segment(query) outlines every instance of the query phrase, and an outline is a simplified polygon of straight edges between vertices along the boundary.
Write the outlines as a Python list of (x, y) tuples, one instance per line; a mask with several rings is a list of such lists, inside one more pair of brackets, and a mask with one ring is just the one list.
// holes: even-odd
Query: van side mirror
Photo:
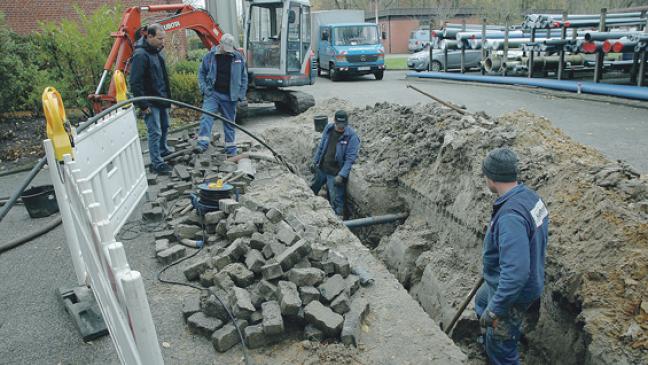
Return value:
[(296, 17), (295, 11), (294, 10), (290, 10), (288, 14), (288, 20), (289, 24), (291, 24), (295, 23)]
[(382, 39), (385, 40), (387, 39), (387, 33), (383, 31), (382, 34)]

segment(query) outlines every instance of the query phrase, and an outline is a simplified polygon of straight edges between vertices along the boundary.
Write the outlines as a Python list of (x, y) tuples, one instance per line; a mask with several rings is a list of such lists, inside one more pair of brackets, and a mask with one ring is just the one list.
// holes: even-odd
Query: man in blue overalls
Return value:
[(346, 190), (346, 185), (352, 166), (356, 159), (360, 148), (360, 141), (354, 129), (350, 127), (347, 112), (340, 110), (335, 113), (335, 122), (327, 125), (322, 133), (322, 138), (318, 147), (315, 152), (313, 164), (314, 178), (311, 188), (314, 193), (318, 194), (323, 185), (326, 184), (329, 197), (329, 201), (333, 209), (338, 216), (342, 217), (344, 213), (344, 206)]
[[(212, 48), (209, 53), (205, 55), (199, 68), (198, 77), (199, 86), (203, 96), (203, 109), (213, 113), (218, 112), (226, 119), (233, 123), (236, 118), (236, 109), (239, 101), (245, 102), (248, 83), (248, 77), (244, 57), (235, 49), (235, 40), (231, 34), (223, 34), (219, 45)], [(204, 113), (201, 117), (198, 142), (194, 150), (195, 154), (207, 151), (212, 134), (214, 118)], [(225, 153), (229, 155), (236, 155), (237, 151), (235, 140), (235, 128), (230, 124), (223, 122), (223, 126), (225, 141)]]
[(489, 190), (499, 196), (494, 204), (490, 225), (484, 240), (483, 253), (483, 274), (485, 282), (478, 291), (475, 298), (475, 308), (481, 325), (486, 331), (484, 341), (490, 364), (520, 364), (517, 344), (520, 337), (523, 317), (531, 305), (539, 299), (544, 287), (544, 272), (546, 248), (548, 239), (548, 211), (544, 203), (537, 193), (517, 181), (517, 155), (509, 148), (499, 148), (490, 152), (483, 161), (482, 168)]

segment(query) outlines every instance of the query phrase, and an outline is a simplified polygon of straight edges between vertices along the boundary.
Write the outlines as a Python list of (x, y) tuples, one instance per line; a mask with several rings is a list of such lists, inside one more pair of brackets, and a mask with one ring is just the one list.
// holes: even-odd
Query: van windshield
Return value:
[(371, 45), (378, 44), (379, 42), (378, 34), (376, 26), (369, 25), (365, 26), (347, 26), (334, 28), (334, 45), (338, 46)]

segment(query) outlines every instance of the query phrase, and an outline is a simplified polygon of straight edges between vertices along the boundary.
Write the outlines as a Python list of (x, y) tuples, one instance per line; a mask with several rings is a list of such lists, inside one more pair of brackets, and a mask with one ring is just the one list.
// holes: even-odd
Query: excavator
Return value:
[[(249, 103), (274, 103), (276, 108), (295, 115), (304, 112), (314, 105), (314, 98), (306, 93), (284, 88), (315, 84), (315, 74), (312, 70), (313, 55), (310, 38), (311, 24), (310, 4), (308, 0), (246, 0), (246, 14), (244, 28), (244, 47), (242, 51), (247, 60), (249, 83), (247, 98)], [(115, 39), (95, 93), (88, 96), (93, 105), (93, 110), (97, 113), (116, 102), (116, 89), (112, 77), (106, 93), (101, 93), (109, 74), (117, 69), (127, 74), (136, 41), (146, 32), (141, 23), (143, 13), (159, 13), (160, 17), (156, 21), (168, 32), (182, 31), (188, 29), (195, 31), (205, 47), (209, 49), (219, 44), (223, 31), (207, 11), (184, 4), (167, 4), (126, 8), (118, 30), (110, 35)]]

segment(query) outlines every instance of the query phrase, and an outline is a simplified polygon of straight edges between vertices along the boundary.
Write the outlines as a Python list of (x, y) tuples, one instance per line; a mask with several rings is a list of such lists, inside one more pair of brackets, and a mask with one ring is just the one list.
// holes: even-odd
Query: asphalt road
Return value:
[[(335, 96), (361, 106), (386, 101), (408, 105), (429, 101), (426, 97), (406, 88), (406, 83), (410, 82), (433, 95), (465, 105), (472, 111), (483, 111), (495, 116), (522, 108), (547, 117), (577, 141), (595, 147), (611, 158), (625, 160), (643, 172), (648, 172), (648, 143), (648, 119), (646, 109), (615, 104), (614, 100), (605, 102), (571, 98), (571, 95), (551, 93), (531, 89), (492, 87), (427, 80), (423, 81), (405, 79), (406, 72), (386, 72), (384, 80), (378, 82), (371, 76), (333, 83), (327, 79), (320, 78), (316, 85), (300, 89), (313, 94), (319, 103)], [(0, 364), (101, 364), (118, 362), (110, 338), (105, 337), (89, 343), (83, 343), (54, 295), (55, 288), (74, 286), (76, 282), (62, 228), (58, 227), (49, 233), (6, 253), (0, 254)], [(166, 357), (170, 363), (186, 363), (188, 358), (195, 360), (189, 362), (206, 363), (216, 361), (213, 350), (207, 342), (187, 334), (186, 327), (179, 318), (180, 304), (178, 300), (168, 300), (170, 291), (175, 290), (157, 283), (154, 276), (160, 267), (151, 257), (150, 246), (151, 234), (144, 235), (124, 243), (132, 269), (142, 271), (160, 341), (166, 341), (171, 344), (174, 354), (184, 354), (185, 358)], [(0, 241), (5, 242), (40, 227), (54, 217), (32, 220), (22, 206), (16, 206), (0, 224)], [(287, 121), (289, 117), (267, 108), (258, 108), (253, 118), (244, 125), (254, 132)], [(0, 177), (0, 196), (8, 196), (27, 173)], [(49, 175), (41, 173), (34, 184), (46, 183)]]

